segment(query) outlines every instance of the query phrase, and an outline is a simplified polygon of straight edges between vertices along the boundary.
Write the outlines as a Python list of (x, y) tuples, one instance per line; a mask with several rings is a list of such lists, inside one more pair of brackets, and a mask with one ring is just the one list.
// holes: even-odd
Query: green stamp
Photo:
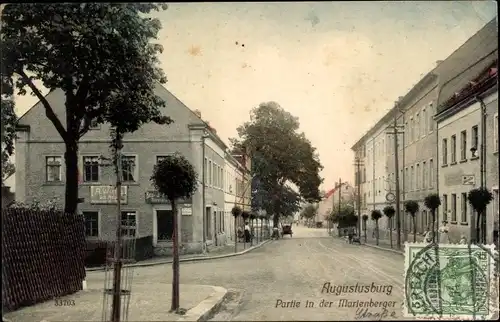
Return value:
[(498, 312), (498, 294), (496, 290), (498, 286), (495, 271), (495, 245), (475, 245), (408, 243), (405, 246), (405, 295), (404, 316), (416, 318), (463, 319), (483, 320), (492, 318), (495, 312)]

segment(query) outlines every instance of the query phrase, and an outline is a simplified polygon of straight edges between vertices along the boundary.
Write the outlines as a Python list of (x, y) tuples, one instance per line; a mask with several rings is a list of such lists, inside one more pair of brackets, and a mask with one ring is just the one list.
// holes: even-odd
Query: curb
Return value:
[(385, 251), (386, 251), (398, 254), (404, 256), (404, 252), (402, 251), (397, 250), (393, 249), (390, 249), (379, 246), (368, 244), (361, 244), (364, 246), (369, 247), (380, 250)]
[[(251, 247), (245, 250), (235, 253), (211, 256), (204, 256), (184, 258), (180, 258), (179, 262), (189, 262), (210, 260), (224, 258), (239, 256), (245, 254), (263, 246), (273, 240), (269, 239), (264, 241), (257, 245)], [(167, 260), (164, 260), (156, 262), (146, 263), (141, 263), (127, 264), (123, 266), (124, 268), (129, 267), (144, 267), (160, 265), (169, 264), (173, 262), (172, 258)], [(99, 271), (104, 271), (106, 267), (95, 267), (91, 268), (85, 268), (86, 272)]]
[(205, 321), (209, 319), (217, 310), (228, 295), (228, 290), (222, 287), (212, 286), (214, 292), (207, 298), (193, 308), (187, 311), (185, 315), (176, 320), (178, 321)]

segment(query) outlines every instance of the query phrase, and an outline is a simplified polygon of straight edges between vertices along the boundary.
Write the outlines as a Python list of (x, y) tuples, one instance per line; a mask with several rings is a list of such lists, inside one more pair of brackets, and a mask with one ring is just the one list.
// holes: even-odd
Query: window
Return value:
[(461, 196), (461, 223), (466, 223), (468, 222), (467, 209), (468, 204), (467, 203), (467, 193), (462, 193)]
[(46, 181), (49, 182), (60, 182), (61, 180), (62, 168), (62, 158), (57, 156), (49, 156), (47, 157), (46, 158)]
[(136, 212), (134, 211), (122, 211), (121, 214), (121, 232), (122, 236), (127, 237), (134, 237), (136, 236), (137, 226), (137, 219)]
[(122, 161), (122, 177), (123, 181), (128, 182), (132, 182), (136, 181), (137, 173), (136, 175), (137, 168), (138, 170), (136, 163), (136, 157), (134, 156), (126, 156), (124, 155), (121, 157)]
[(405, 122), (404, 129), (404, 133), (407, 135), (404, 135), (404, 144), (407, 145), (408, 145), (409, 133), (408, 122)]
[(418, 191), (421, 187), (421, 169), (420, 164), (417, 164), (416, 167), (416, 188)]
[(83, 181), (86, 182), (98, 182), (99, 180), (99, 157), (97, 156), (84, 156), (83, 159)]
[(213, 183), (212, 178), (212, 162), (210, 159), (208, 162), (208, 173), (207, 171), (208, 176), (208, 180), (207, 180), (209, 185), (212, 186)]
[(415, 140), (418, 140), (420, 136), (420, 115), (418, 112), (415, 117), (416, 122), (415, 127)]
[[(208, 160), (205, 156), (204, 163), (204, 170), (205, 176), (208, 176)], [(208, 185), (209, 179), (208, 181), (206, 177), (205, 178), (204, 177), (205, 181), (204, 183), (206, 187), (207, 183)]]
[(428, 182), (427, 165), (425, 161), (422, 164), (422, 189), (427, 189), (428, 187)]
[(161, 161), (166, 160), (164, 159), (168, 156), (157, 156), (156, 159), (156, 164), (160, 163)]
[(443, 165), (447, 165), (448, 161), (448, 154), (447, 139), (443, 139), (442, 142), (442, 163)]
[(157, 220), (156, 225), (157, 241), (172, 241), (173, 229), (174, 225), (173, 224), (173, 220), (174, 218), (172, 210), (156, 210), (156, 218)]
[(461, 132), (461, 144), (460, 148), (461, 154), (461, 159), (462, 161), (467, 159), (467, 133), (465, 130)]
[(410, 191), (414, 191), (415, 189), (415, 175), (414, 166), (411, 166), (410, 179), (409, 185), (410, 187)]
[(430, 159), (429, 162), (429, 187), (432, 188), (434, 187), (434, 170), (433, 159)]
[(448, 197), (445, 193), (443, 196), (442, 215), (443, 221), (448, 221)]
[(453, 135), (451, 137), (450, 147), (451, 151), (451, 164), (456, 163), (456, 137), (457, 136)]
[(434, 121), (433, 116), (434, 109), (432, 101), (429, 105), (428, 109), (429, 117), (429, 132), (432, 132), (434, 129)]
[(494, 145), (493, 150), (494, 152), (498, 152), (499, 135), (498, 120), (498, 114), (495, 114), (494, 117)]
[(88, 237), (98, 237), (99, 235), (98, 223), (99, 213), (96, 211), (84, 211), (83, 214), (84, 220), (85, 236)]
[(427, 134), (428, 130), (428, 118), (427, 113), (425, 107), (422, 111), (422, 136), (425, 136)]
[(413, 117), (410, 118), (409, 135), (409, 143), (413, 142), (414, 135), (414, 131), (415, 125)]
[(456, 206), (456, 194), (452, 194), (451, 197), (451, 222), (455, 222), (457, 221)]
[(405, 185), (404, 189), (405, 191), (409, 191), (410, 189), (409, 190), (410, 185), (409, 178), (409, 168), (405, 168), (404, 183), (404, 187)]
[(213, 161), (212, 166), (212, 176), (211, 174), (212, 180), (212, 186), (215, 187), (216, 187), (217, 181), (216, 183), (217, 177), (216, 165)]
[(471, 147), (473, 147), (477, 149), (479, 147), (478, 142), (479, 144), (478, 128), (477, 124), (476, 126), (473, 126), (471, 130)]

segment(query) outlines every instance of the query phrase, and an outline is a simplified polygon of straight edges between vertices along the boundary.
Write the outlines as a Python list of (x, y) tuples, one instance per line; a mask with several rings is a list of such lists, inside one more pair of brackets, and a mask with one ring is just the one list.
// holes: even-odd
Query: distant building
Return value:
[(317, 205), (318, 208), (315, 220), (317, 222), (323, 222), (325, 226), (327, 220), (327, 216), (334, 210), (338, 209), (339, 201), (339, 197), (341, 203), (350, 204), (355, 206), (356, 200), (356, 193), (355, 188), (351, 184), (347, 182), (343, 182), (340, 190), (337, 183), (336, 187), (326, 192), (322, 198), (322, 199)]
[[(226, 223), (225, 192), (227, 147), (213, 128), (203, 121), (199, 112), (193, 112), (165, 88), (158, 83), (155, 91), (167, 104), (163, 113), (176, 121), (168, 127), (152, 123), (142, 126), (138, 131), (124, 136), (122, 172), (123, 179), (121, 219), (122, 223), (122, 234), (136, 238), (152, 236), (155, 253), (159, 255), (170, 254), (172, 247), (172, 209), (169, 201), (155, 190), (150, 179), (154, 165), (164, 157), (178, 152), (190, 161), (199, 175), (199, 182), (196, 192), (190, 200), (181, 200), (179, 205), (181, 252), (188, 253), (199, 252), (204, 248), (203, 241), (209, 246), (225, 244), (229, 227)], [(30, 202), (36, 199), (41, 201), (56, 198), (63, 202), (65, 178), (64, 159), (65, 146), (59, 134), (45, 115), (44, 107), (39, 102), (20, 118), (17, 134), (16, 147), (16, 189), (18, 200), (22, 202)], [(100, 156), (110, 157), (109, 124), (95, 126), (81, 138), (79, 145), (79, 169), (80, 175), (79, 196), (85, 200), (77, 209), (85, 215), (85, 232), (88, 239), (111, 239), (116, 233), (116, 192), (114, 188), (115, 176), (112, 168), (104, 166)], [(55, 90), (46, 95), (47, 99), (61, 119), (65, 118), (64, 97), (62, 90)], [(205, 184), (202, 189), (204, 172)], [(204, 190), (205, 198), (201, 198)]]

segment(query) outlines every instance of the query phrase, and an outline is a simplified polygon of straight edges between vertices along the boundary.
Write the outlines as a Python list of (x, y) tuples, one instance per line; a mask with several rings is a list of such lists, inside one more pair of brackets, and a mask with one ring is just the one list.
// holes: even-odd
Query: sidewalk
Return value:
[[(197, 321), (206, 319), (220, 304), (227, 294), (227, 289), (215, 286), (186, 284), (180, 285), (180, 307), (186, 311), (184, 315), (169, 313), (171, 302), (171, 294), (172, 288), (171, 284), (141, 284), (133, 285), (129, 306), (128, 319), (122, 318), (129, 321)], [(89, 289), (58, 299), (28, 307), (12, 312), (3, 315), (3, 321), (18, 322), (44, 322), (67, 321), (103, 321), (103, 289)], [(109, 310), (112, 302), (112, 296), (105, 295), (107, 309)], [(126, 304), (126, 297), (122, 297), (123, 305)], [(109, 320), (109, 312), (106, 319)]]
[[(364, 237), (364, 231), (361, 237), (361, 242), (367, 246), (387, 250), (404, 254), (404, 241), (401, 242), (401, 250), (398, 250), (397, 245), (397, 232), (395, 231), (392, 232), (392, 249), (391, 246), (390, 239), (390, 235), (388, 231), (380, 231), (380, 236), (378, 246), (372, 231), (367, 230), (367, 235), (366, 244)], [(416, 242), (422, 242), (425, 236), (416, 235)], [(413, 234), (408, 232), (408, 242), (413, 243)]]
[[(180, 255), (180, 262), (185, 262), (207, 260), (213, 259), (230, 257), (242, 255), (260, 247), (266, 244), (272, 240), (265, 240), (257, 244), (252, 246), (248, 243), (238, 243), (236, 254), (234, 244), (235, 243), (211, 249), (208, 253), (202, 254), (196, 254)], [(172, 263), (172, 257), (168, 256), (162, 256), (160, 257), (153, 257), (153, 258), (131, 264), (125, 265), (123, 266), (127, 267), (133, 267), (150, 266), (166, 264)], [(104, 266), (101, 267), (96, 267), (86, 268), (86, 271), (104, 271)]]

